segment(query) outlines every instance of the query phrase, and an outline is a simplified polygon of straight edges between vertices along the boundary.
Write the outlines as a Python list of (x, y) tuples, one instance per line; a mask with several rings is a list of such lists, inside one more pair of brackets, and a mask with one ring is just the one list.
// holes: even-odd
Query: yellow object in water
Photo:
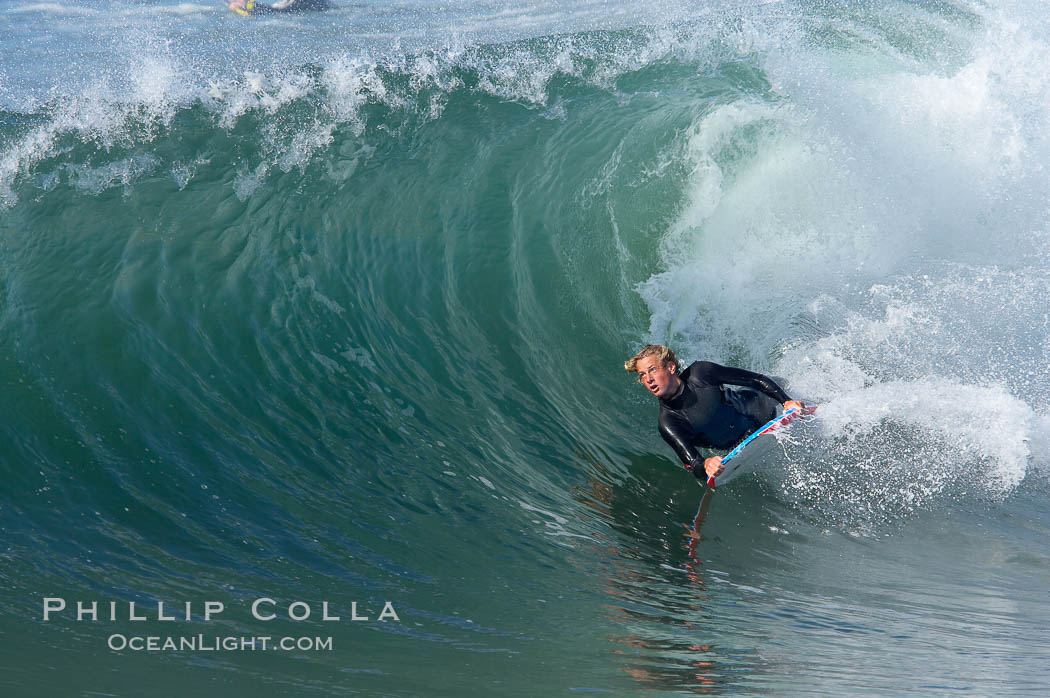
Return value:
[(254, 10), (255, 0), (234, 0), (230, 3), (229, 8), (238, 14), (244, 16), (250, 16)]

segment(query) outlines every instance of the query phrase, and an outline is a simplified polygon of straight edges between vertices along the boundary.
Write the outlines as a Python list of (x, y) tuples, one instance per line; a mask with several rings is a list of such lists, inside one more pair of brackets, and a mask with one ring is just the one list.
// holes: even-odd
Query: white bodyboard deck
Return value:
[(777, 442), (775, 432), (783, 429), (803, 416), (810, 415), (816, 410), (816, 406), (806, 406), (802, 410), (794, 409), (789, 410), (765, 424), (738, 445), (721, 460), (725, 468), (717, 477), (708, 477), (707, 486), (715, 488), (729, 482), (739, 475), (747, 472), (770, 453)]

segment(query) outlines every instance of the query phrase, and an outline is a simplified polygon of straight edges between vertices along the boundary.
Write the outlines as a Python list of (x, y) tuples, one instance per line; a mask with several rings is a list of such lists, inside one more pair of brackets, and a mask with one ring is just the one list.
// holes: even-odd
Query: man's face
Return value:
[(644, 357), (636, 362), (636, 369), (640, 377), (640, 382), (653, 394), (658, 397), (662, 397), (671, 393), (677, 388), (678, 380), (671, 370), (669, 365), (664, 365), (656, 355)]

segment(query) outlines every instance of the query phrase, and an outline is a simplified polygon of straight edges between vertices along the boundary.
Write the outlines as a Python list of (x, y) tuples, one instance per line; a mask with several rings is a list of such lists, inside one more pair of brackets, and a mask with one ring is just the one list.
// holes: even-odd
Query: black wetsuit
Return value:
[(679, 375), (682, 384), (677, 392), (668, 398), (660, 398), (659, 430), (665, 441), (672, 446), (684, 464), (698, 477), (704, 477), (703, 459), (697, 448), (730, 449), (767, 422), (775, 417), (781, 404), (791, 399), (773, 380), (758, 373), (705, 361), (695, 362)]

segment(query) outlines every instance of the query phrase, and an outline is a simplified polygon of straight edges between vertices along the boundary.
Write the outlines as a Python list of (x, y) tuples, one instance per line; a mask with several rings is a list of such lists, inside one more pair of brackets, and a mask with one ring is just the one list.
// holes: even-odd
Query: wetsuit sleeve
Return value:
[(791, 399), (784, 390), (771, 379), (761, 374), (738, 368), (724, 366), (707, 361), (694, 364), (707, 382), (717, 384), (726, 384), (746, 387), (763, 393), (781, 404)]
[(684, 465), (688, 468), (692, 468), (697, 462), (702, 462), (703, 458), (693, 446), (686, 427), (677, 419), (668, 413), (661, 413), (659, 421), (659, 430), (662, 437), (675, 451)]

